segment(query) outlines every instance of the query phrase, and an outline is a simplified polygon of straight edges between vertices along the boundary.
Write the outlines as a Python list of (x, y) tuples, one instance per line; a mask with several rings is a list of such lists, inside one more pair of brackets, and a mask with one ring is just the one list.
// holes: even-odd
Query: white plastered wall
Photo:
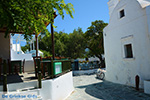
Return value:
[[(143, 89), (143, 80), (148, 79), (150, 78), (149, 69), (150, 71), (150, 37), (149, 37), (147, 21), (146, 17), (146, 10), (144, 10), (148, 8), (143, 9), (137, 1), (138, 0), (121, 0), (112, 13), (109, 24), (104, 30), (104, 45), (105, 51), (106, 71), (106, 79), (109, 81), (117, 83), (129, 85), (131, 86), (135, 86), (135, 76), (138, 75), (140, 76), (140, 85)], [(133, 54), (133, 58), (128, 59), (124, 57), (124, 45), (131, 43), (132, 45)], [(120, 19), (119, 13), (123, 8), (125, 12), (125, 17), (121, 18)]]
[[(59, 77), (52, 79), (50, 79), (42, 81), (42, 88), (40, 89), (35, 89), (23, 91), (20, 90), (27, 89), (37, 87), (38, 87), (38, 81), (33, 81), (27, 82), (17, 83), (7, 84), (8, 91), (11, 95), (11, 92), (15, 92), (20, 93), (18, 92), (17, 92), (19, 89), (21, 95), (22, 92), (26, 93), (31, 92), (38, 92), (38, 93), (42, 98), (42, 100), (65, 100), (74, 90), (73, 83), (72, 72), (69, 72)], [(3, 86), (0, 86), (0, 90), (2, 93), (3, 87)]]

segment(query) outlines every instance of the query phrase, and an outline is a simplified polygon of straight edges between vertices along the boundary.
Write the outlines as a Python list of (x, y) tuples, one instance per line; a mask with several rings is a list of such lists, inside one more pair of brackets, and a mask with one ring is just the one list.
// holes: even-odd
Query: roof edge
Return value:
[(147, 8), (145, 7), (150, 6), (150, 2), (149, 1), (141, 0), (137, 0), (141, 6), (143, 8)]

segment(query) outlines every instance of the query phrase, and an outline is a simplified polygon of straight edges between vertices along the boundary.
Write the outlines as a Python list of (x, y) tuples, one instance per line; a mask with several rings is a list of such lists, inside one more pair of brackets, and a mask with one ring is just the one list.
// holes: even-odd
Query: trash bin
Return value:
[(74, 60), (74, 66), (75, 64), (74, 68), (75, 70), (79, 70), (79, 61), (78, 60)]

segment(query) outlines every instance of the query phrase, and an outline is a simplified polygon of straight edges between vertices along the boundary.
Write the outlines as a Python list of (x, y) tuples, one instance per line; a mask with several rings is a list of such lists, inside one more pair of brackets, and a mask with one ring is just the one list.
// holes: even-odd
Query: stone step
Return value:
[(17, 89), (17, 92), (26, 91), (37, 89), (37, 87), (29, 87), (27, 88)]

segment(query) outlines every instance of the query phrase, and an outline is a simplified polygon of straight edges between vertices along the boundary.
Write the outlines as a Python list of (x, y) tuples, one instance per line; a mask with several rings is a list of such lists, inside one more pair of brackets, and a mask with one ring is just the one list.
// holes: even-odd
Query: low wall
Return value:
[[(40, 97), (41, 95), (42, 99), (43, 100), (65, 100), (74, 90), (73, 83), (72, 72), (69, 72), (59, 77), (53, 79), (45, 80), (42, 81), (42, 88), (40, 89), (35, 89), (24, 91), (22, 92), (29, 92), (27, 91), (37, 92)], [(25, 88), (29, 88), (33, 87), (33, 88), (38, 86), (38, 82), (36, 81), (31, 81), (33, 82), (17, 83), (9, 84), (7, 85), (9, 93), (20, 90)], [(0, 88), (1, 92), (3, 90), (1, 85)]]
[(48, 80), (42, 81), (42, 88), (40, 92), (41, 95), (43, 99), (44, 100), (50, 99), (51, 100), (63, 100), (67, 98), (73, 91), (74, 90), (73, 83), (72, 72), (69, 72), (57, 78), (50, 80)]
[(24, 70), (26, 72), (30, 72), (34, 71), (34, 61), (32, 60), (27, 60), (25, 61)]
[(25, 60), (23, 59), (29, 60), (33, 60), (32, 54), (18, 54), (18, 51), (11, 50), (11, 60)]
[(83, 70), (73, 71), (73, 75), (82, 75), (89, 74), (93, 74), (98, 70), (96, 69), (91, 69), (89, 70)]
[(144, 93), (149, 94), (150, 94), (150, 81), (146, 81), (145, 79), (144, 84)]

